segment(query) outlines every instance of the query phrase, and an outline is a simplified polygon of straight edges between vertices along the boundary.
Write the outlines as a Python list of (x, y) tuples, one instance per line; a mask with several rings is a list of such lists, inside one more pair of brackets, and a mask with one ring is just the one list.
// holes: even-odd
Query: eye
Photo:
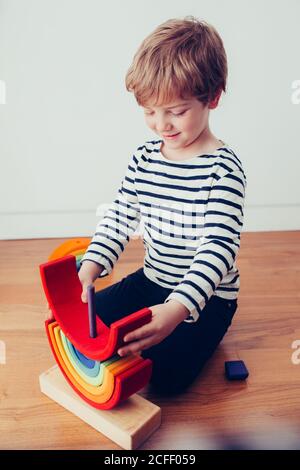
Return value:
[(184, 114), (185, 114), (186, 110), (184, 111), (183, 111), (179, 113), (171, 113), (175, 116), (180, 116)]

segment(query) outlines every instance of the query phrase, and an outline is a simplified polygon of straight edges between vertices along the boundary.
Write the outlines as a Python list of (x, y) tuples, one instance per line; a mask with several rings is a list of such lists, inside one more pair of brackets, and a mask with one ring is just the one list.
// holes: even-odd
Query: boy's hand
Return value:
[(103, 270), (105, 268), (91, 261), (87, 260), (83, 262), (78, 274), (79, 279), (82, 285), (82, 293), (81, 298), (82, 302), (87, 303), (87, 288), (89, 285), (93, 285), (94, 282), (98, 277)]
[[(82, 265), (79, 272), (78, 271), (78, 276), (82, 285), (82, 297), (81, 295), (82, 302), (87, 303), (87, 289), (88, 285), (93, 284), (95, 280), (100, 274), (103, 271), (104, 267), (96, 264), (95, 262), (85, 261)], [(46, 307), (48, 311), (46, 319), (50, 320), (54, 319), (53, 313), (48, 303), (47, 303)]]
[(173, 300), (171, 300), (166, 303), (156, 305), (148, 308), (152, 311), (152, 317), (151, 322), (125, 335), (124, 340), (130, 344), (123, 346), (117, 351), (120, 356), (124, 356), (131, 353), (136, 353), (155, 345), (159, 343), (173, 331), (179, 323), (189, 316), (189, 310), (182, 304)]

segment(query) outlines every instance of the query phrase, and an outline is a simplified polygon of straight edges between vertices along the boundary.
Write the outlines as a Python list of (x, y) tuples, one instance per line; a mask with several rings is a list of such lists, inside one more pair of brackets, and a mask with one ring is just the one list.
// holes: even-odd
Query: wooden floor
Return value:
[[(146, 388), (140, 394), (162, 407), (162, 426), (144, 445), (142, 449), (186, 449), (219, 448), (225, 445), (222, 438), (235, 443), (260, 436), (269, 436), (275, 433), (275, 442), (279, 435), (282, 444), (285, 435), (300, 438), (300, 366), (292, 363), (292, 342), (300, 339), (300, 232), (242, 233), (241, 248), (238, 261), (241, 277), (241, 288), (239, 298), (239, 307), (229, 332), (197, 381), (185, 394), (171, 399), (161, 398)], [(0, 241), (1, 270), (0, 275), (0, 340), (6, 344), (6, 364), (0, 364), (0, 449), (119, 449), (117, 445), (41, 394), (38, 383), (38, 375), (54, 364), (44, 331), (44, 320), (47, 313), (46, 304), (39, 277), (38, 265), (46, 261), (51, 251), (61, 243), (63, 239)], [(140, 240), (132, 240), (121, 257), (112, 274), (107, 279), (97, 280), (97, 290), (119, 280), (142, 265), (143, 247)], [(247, 382), (227, 382), (224, 377), (224, 360), (243, 359), (249, 369), (250, 375)]]

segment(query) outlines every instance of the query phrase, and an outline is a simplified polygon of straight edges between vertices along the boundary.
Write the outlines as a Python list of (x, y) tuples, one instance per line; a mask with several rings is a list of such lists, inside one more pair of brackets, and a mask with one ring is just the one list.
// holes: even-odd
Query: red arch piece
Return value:
[(45, 324), (48, 340), (55, 359), (59, 367), (65, 378), (74, 391), (85, 401), (95, 408), (105, 410), (114, 408), (119, 402), (126, 399), (147, 385), (150, 379), (152, 371), (152, 361), (148, 359), (145, 359), (139, 363), (116, 376), (114, 390), (113, 394), (109, 400), (103, 403), (97, 403), (89, 399), (76, 388), (65, 372), (57, 355), (53, 346), (49, 332), (48, 325), (54, 320), (46, 320)]
[(78, 277), (76, 266), (76, 257), (72, 255), (71, 255), (52, 261), (40, 265), (40, 272), (44, 291), (51, 309), (56, 320), (65, 334), (74, 346), (81, 352), (89, 358), (100, 361), (104, 361), (116, 353), (116, 352), (124, 343), (124, 337), (127, 333), (136, 329), (151, 321), (152, 311), (148, 308), (144, 308), (125, 317), (113, 323), (108, 328), (97, 315), (96, 322), (97, 338), (90, 338), (89, 334), (88, 311), (88, 305), (81, 301), (81, 284)]

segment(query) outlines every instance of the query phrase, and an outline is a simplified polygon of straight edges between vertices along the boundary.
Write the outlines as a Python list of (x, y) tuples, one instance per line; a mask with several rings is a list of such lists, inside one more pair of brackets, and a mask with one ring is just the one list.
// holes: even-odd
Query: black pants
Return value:
[[(227, 300), (213, 295), (202, 311), (199, 319), (193, 323), (181, 322), (170, 335), (161, 342), (141, 352), (142, 358), (150, 358), (153, 362), (153, 371), (150, 384), (161, 394), (176, 394), (185, 390), (196, 378), (207, 361), (216, 349), (231, 323), (232, 318), (237, 308), (237, 300)], [(146, 277), (142, 267), (127, 276), (120, 281), (96, 293), (96, 310), (97, 314), (107, 326), (123, 317), (143, 308), (163, 303), (172, 290), (158, 285)]]

